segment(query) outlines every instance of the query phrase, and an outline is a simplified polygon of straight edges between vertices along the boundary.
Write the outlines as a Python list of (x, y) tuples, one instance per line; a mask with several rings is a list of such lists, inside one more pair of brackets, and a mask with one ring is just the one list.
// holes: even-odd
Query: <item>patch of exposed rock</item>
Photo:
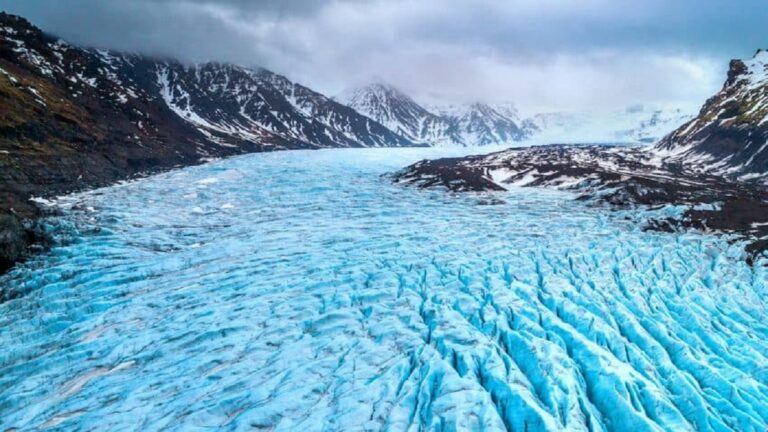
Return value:
[(657, 208), (663, 206), (681, 206), (686, 209), (679, 218), (649, 219), (644, 227), (651, 230), (668, 231), (690, 228), (711, 232), (734, 234), (737, 238), (746, 240), (747, 261), (751, 263), (768, 249), (768, 190), (760, 184), (731, 181), (719, 176), (702, 174), (688, 170), (678, 163), (666, 163), (643, 147), (579, 146), (558, 145), (512, 149), (486, 155), (421, 161), (393, 174), (393, 180), (398, 183), (423, 188), (443, 188), (455, 192), (503, 191), (511, 187), (546, 187), (572, 191), (578, 199), (619, 209), (638, 207)]

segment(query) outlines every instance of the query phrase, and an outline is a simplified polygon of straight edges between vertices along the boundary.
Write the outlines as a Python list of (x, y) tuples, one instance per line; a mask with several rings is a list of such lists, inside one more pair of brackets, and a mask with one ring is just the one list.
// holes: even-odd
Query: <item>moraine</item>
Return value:
[(395, 185), (383, 175), (437, 152), (431, 148), (303, 151), (240, 156), (58, 200), (64, 214), (51, 220), (61, 244), (0, 277), (0, 289), (15, 296), (0, 306), (0, 430), (183, 430), (208, 428), (227, 430), (636, 430), (764, 430), (768, 417), (768, 329), (766, 323), (766, 266), (745, 264), (743, 245), (692, 232), (666, 234), (642, 231), (635, 220), (646, 216), (637, 210), (612, 212), (574, 200), (569, 192), (529, 188), (462, 196)]

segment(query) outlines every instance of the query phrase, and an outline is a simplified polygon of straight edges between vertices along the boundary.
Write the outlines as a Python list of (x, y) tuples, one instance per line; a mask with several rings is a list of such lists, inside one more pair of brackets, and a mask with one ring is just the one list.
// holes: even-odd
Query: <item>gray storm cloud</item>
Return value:
[(728, 58), (749, 56), (756, 48), (768, 44), (768, 11), (763, 0), (714, 1), (538, 0), (420, 0), (276, 0), (256, 1), (234, 0), (72, 0), (0, 1), (0, 8), (25, 16), (43, 28), (73, 42), (107, 48), (174, 57), (191, 62), (214, 60), (267, 67), (329, 94), (376, 79), (389, 82), (416, 96), (431, 101), (513, 101), (526, 110), (611, 109), (637, 104), (698, 105), (722, 83)]

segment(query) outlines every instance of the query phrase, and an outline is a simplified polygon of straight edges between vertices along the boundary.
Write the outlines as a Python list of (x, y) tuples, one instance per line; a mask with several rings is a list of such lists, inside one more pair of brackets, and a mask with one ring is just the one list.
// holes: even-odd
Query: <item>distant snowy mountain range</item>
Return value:
[(557, 112), (536, 114), (526, 120), (527, 124), (536, 131), (533, 135), (537, 141), (551, 143), (601, 143), (605, 142), (616, 143), (626, 142), (653, 143), (659, 140), (683, 123), (688, 121), (694, 117), (694, 113), (680, 108), (659, 108), (636, 105), (623, 110), (604, 113), (598, 112)]
[(407, 95), (391, 86), (382, 84), (373, 84), (349, 92), (339, 97), (339, 100), (361, 113), (383, 124), (395, 132), (416, 143), (428, 145), (460, 145), (465, 146), (515, 143), (530, 137), (530, 130), (524, 128), (513, 107), (496, 107), (480, 103), (461, 106), (428, 107), (421, 105)]
[(338, 97), (340, 101), (414, 142), (427, 145), (449, 145), (472, 146), (513, 144), (532, 141), (543, 143), (655, 142), (681, 124), (693, 118), (693, 113), (678, 108), (672, 109), (649, 108), (641, 105), (633, 106), (621, 111), (607, 113), (579, 112), (561, 112), (539, 113), (524, 119), (513, 104), (490, 104), (480, 103), (447, 106), (421, 105), (412, 98), (390, 85), (376, 83), (349, 91)]
[[(168, 140), (174, 140), (183, 159), (212, 157), (244, 152), (285, 149), (348, 147), (395, 147), (419, 145), (507, 145), (532, 140), (550, 140), (567, 142), (602, 141), (652, 141), (688, 119), (681, 114), (636, 110), (606, 121), (584, 114), (542, 114), (523, 119), (512, 104), (494, 105), (479, 103), (442, 107), (424, 106), (391, 86), (375, 84), (356, 90), (336, 100), (265, 69), (217, 63), (186, 65), (173, 60), (78, 47), (44, 33), (21, 18), (5, 14), (0, 17), (0, 47), (4, 49), (0, 64), (0, 77), (5, 85), (21, 91), (8, 93), (17, 108), (22, 98), (50, 108), (46, 113), (54, 115), (33, 117), (54, 135), (74, 124), (120, 125), (99, 133), (85, 127), (80, 132), (91, 133), (90, 141), (126, 142), (129, 150), (149, 154), (156, 143), (168, 151)], [(52, 103), (52, 98), (72, 101), (75, 106), (87, 107), (89, 119), (76, 123), (57, 124), (68, 115), (54, 112), (61, 106)], [(609, 124), (621, 125), (619, 129), (596, 135), (590, 132)], [(25, 135), (32, 129), (11, 127), (20, 138), (43, 138)]]
[(384, 126), (321, 94), (265, 69), (254, 69), (224, 64), (211, 63), (192, 66), (171, 62), (154, 65), (154, 71), (161, 96), (167, 105), (181, 117), (193, 124), (197, 129), (213, 141), (226, 142), (229, 137), (258, 142), (270, 141), (272, 135), (295, 143), (299, 147), (378, 147), (409, 146), (413, 144), (405, 138), (393, 133)]

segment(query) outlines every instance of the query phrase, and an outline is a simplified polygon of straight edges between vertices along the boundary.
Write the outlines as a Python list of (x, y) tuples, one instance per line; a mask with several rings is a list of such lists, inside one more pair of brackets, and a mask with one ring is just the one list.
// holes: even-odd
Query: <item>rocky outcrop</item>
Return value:
[(580, 199), (621, 208), (640, 206), (651, 208), (678, 206), (684, 208), (680, 216), (646, 220), (646, 228), (665, 231), (689, 228), (733, 234), (746, 242), (747, 261), (752, 262), (768, 250), (768, 95), (768, 51), (759, 50), (749, 61), (733, 60), (727, 78), (721, 91), (706, 102), (697, 117), (682, 126), (651, 147), (601, 146), (550, 146), (516, 149), (487, 155), (419, 162), (395, 174), (395, 182), (422, 187), (442, 187), (452, 191), (500, 191), (511, 185), (527, 187), (540, 186), (574, 191)]
[(18, 218), (12, 214), (4, 214), (0, 216), (0, 272), (3, 272), (10, 268), (14, 263), (22, 257), (25, 245), (30, 242), (27, 238), (28, 233), (24, 228)]
[(394, 174), (394, 182), (425, 188), (442, 188), (454, 192), (482, 192), (503, 191), (513, 187), (544, 187), (573, 191), (577, 199), (615, 209), (637, 208), (656, 209), (666, 206), (679, 206), (682, 210), (677, 217), (650, 217), (643, 223), (647, 230), (672, 231), (689, 228), (733, 234), (738, 238), (746, 240), (746, 258), (751, 264), (768, 249), (768, 189), (756, 184), (730, 181), (718, 175), (710, 175), (688, 170), (685, 166), (673, 161), (665, 161), (642, 147), (590, 145), (577, 146), (558, 145), (512, 149), (488, 155), (421, 161)]

